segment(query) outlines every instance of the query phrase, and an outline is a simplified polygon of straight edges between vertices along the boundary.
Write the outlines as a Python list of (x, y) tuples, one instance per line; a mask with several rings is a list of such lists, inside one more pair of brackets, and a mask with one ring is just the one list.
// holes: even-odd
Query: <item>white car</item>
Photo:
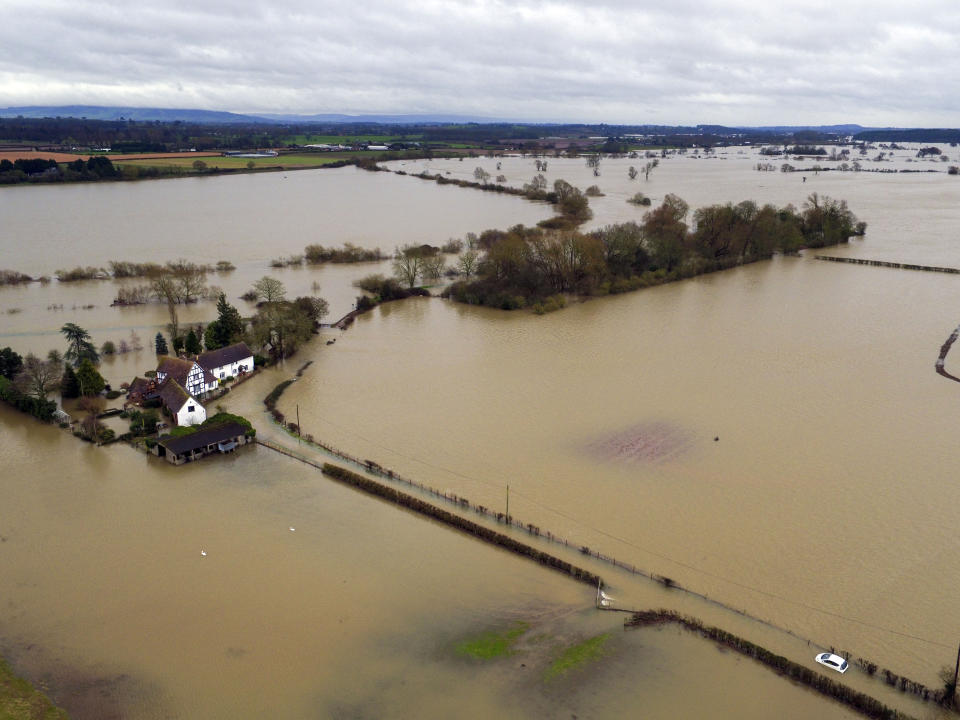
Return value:
[(848, 668), (848, 662), (844, 658), (832, 653), (825, 652), (815, 656), (815, 661), (839, 672), (844, 673)]

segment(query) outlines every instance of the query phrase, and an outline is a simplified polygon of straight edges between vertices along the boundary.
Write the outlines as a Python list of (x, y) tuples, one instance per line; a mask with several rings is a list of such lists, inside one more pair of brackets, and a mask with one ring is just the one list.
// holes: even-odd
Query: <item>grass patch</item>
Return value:
[(597, 660), (604, 655), (604, 645), (611, 636), (611, 633), (605, 633), (568, 648), (550, 665), (546, 672), (546, 679), (551, 679), (564, 674), (571, 670)]
[(529, 628), (529, 624), (524, 622), (517, 622), (508, 630), (501, 632), (487, 632), (465, 641), (456, 647), (457, 654), (481, 660), (488, 660), (512, 654), (514, 644)]
[(15, 675), (7, 663), (0, 657), (0, 720), (64, 720), (68, 717), (65, 711), (56, 707), (45, 695), (37, 690), (27, 681)]
[(255, 437), (256, 433), (249, 420), (241, 416), (230, 414), (225, 412), (221, 412), (207, 418), (203, 423), (195, 425), (183, 426), (176, 426), (170, 429), (166, 437), (183, 437), (200, 431), (209, 429), (233, 422), (238, 423), (246, 428), (245, 436), (250, 437)]

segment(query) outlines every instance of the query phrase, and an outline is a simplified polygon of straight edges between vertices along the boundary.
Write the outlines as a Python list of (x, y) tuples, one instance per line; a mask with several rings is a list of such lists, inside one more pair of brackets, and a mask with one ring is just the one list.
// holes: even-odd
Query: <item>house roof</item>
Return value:
[(188, 401), (192, 400), (196, 402), (176, 379), (171, 376), (164, 380), (158, 389), (158, 395), (161, 399), (163, 403), (172, 413), (176, 414)]
[(151, 384), (155, 382), (142, 377), (136, 377), (130, 384), (127, 391), (128, 395), (136, 393), (143, 394), (147, 392), (151, 389)]
[(209, 371), (222, 366), (243, 360), (247, 358), (252, 357), (253, 353), (243, 341), (217, 350), (209, 351), (200, 354), (197, 359), (198, 364), (205, 370)]
[[(157, 369), (157, 373), (165, 373), (170, 377), (175, 378), (184, 388), (187, 384), (187, 378), (194, 365), (200, 365), (196, 361), (168, 356), (161, 356)], [(217, 380), (210, 371), (200, 366), (203, 371), (205, 384), (214, 384)]]
[(229, 422), (179, 437), (163, 436), (157, 442), (170, 452), (176, 455), (198, 449), (212, 444), (229, 440), (245, 434), (246, 428), (239, 423)]
[(170, 356), (161, 356), (157, 368), (157, 373), (163, 373), (176, 380), (183, 386), (185, 386), (189, 373), (195, 363), (192, 361)]

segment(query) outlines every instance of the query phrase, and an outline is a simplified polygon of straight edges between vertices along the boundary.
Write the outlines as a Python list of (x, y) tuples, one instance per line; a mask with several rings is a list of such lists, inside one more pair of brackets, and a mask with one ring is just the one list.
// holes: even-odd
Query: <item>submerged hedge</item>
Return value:
[(421, 514), (429, 517), (514, 553), (530, 558), (541, 564), (568, 575), (577, 580), (595, 586), (602, 581), (600, 577), (568, 562), (450, 512), (424, 501), (336, 465), (325, 462), (321, 471), (328, 476)]
[(868, 717), (880, 720), (910, 720), (910, 716), (888, 707), (874, 698), (840, 683), (812, 669), (789, 660), (749, 641), (719, 628), (705, 625), (699, 620), (669, 610), (661, 609), (636, 612), (624, 622), (625, 627), (639, 627), (669, 623), (676, 623), (702, 636), (756, 660), (777, 672), (822, 694), (828, 696)]

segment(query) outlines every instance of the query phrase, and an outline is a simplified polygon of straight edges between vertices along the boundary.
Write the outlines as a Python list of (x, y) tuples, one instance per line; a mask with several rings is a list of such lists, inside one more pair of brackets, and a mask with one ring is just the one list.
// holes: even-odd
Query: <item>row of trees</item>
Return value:
[(51, 350), (44, 359), (29, 352), (24, 358), (9, 347), (0, 349), (0, 397), (21, 410), (30, 413), (43, 420), (50, 420), (57, 405), (48, 399), (49, 394), (59, 389), (64, 398), (74, 398), (99, 395), (107, 385), (97, 369), (99, 355), (87, 331), (73, 323), (67, 323), (60, 329), (67, 342), (67, 351), (62, 354), (56, 350)]
[(504, 231), (487, 231), (480, 235), (478, 244), (485, 252), (477, 265), (477, 279), (456, 282), (443, 293), (459, 301), (511, 309), (528, 305), (562, 293), (586, 295), (621, 291), (768, 258), (775, 252), (792, 253), (802, 247), (818, 247), (846, 241), (851, 236), (865, 232), (865, 223), (859, 223), (845, 202), (810, 194), (802, 209), (760, 206), (750, 201), (707, 206), (692, 212), (685, 201), (669, 193), (661, 205), (645, 214), (642, 222), (612, 225), (590, 233), (571, 231), (556, 232), (519, 225)]
[[(236, 307), (228, 303), (222, 291), (218, 296), (217, 307), (218, 317), (205, 326), (190, 327), (184, 335), (172, 321), (168, 327), (174, 354), (182, 352), (192, 355), (199, 354), (203, 349), (214, 350), (245, 340), (253, 349), (266, 351), (276, 360), (288, 357), (311, 337), (321, 319), (328, 314), (328, 304), (323, 298), (311, 296), (298, 297), (292, 301), (286, 299), (286, 290), (282, 282), (274, 278), (265, 276), (253, 284), (250, 297), (258, 302), (256, 314), (246, 322)], [(158, 355), (169, 354), (170, 348), (164, 335), (158, 332), (155, 338), (155, 350)]]
[(56, 160), (43, 158), (23, 158), (12, 161), (6, 159), (0, 160), (0, 184), (15, 184), (25, 182), (64, 182), (85, 181), (116, 178), (120, 173), (107, 156), (92, 156), (86, 161), (79, 159), (66, 164), (61, 167)]

